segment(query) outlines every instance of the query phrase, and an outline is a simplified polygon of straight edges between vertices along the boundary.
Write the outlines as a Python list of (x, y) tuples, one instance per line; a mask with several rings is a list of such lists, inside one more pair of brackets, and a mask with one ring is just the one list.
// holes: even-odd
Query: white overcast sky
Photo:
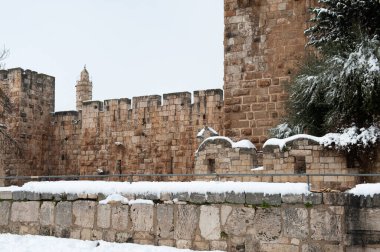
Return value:
[(5, 60), (6, 68), (21, 67), (54, 76), (56, 80), (56, 111), (75, 110), (75, 84), (85, 63), (93, 82), (93, 100), (99, 100), (148, 95), (184, 91), (190, 91), (213, 88), (223, 88), (223, 0), (8, 0), (1, 2), (0, 22), (1, 26), (0, 45), (10, 49), (10, 56)]

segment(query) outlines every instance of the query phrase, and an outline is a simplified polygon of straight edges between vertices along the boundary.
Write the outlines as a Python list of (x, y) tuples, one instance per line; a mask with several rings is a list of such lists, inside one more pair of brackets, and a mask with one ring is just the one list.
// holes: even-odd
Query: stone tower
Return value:
[(237, 139), (245, 138), (249, 139), (259, 147), (265, 142), (268, 136), (268, 129), (278, 124), (285, 112), (285, 106), (288, 96), (286, 88), (291, 77), (296, 71), (306, 51), (305, 44), (307, 40), (304, 33), (309, 17), (308, 9), (315, 5), (316, 0), (224, 0), (225, 6), (224, 70), (225, 114), (224, 121), (225, 135)]
[(81, 79), (77, 81), (76, 88), (76, 109), (77, 111), (82, 110), (82, 107), (83, 101), (92, 100), (92, 83), (89, 78), (89, 74), (86, 68), (86, 66), (84, 66), (84, 68), (81, 73), (80, 78)]

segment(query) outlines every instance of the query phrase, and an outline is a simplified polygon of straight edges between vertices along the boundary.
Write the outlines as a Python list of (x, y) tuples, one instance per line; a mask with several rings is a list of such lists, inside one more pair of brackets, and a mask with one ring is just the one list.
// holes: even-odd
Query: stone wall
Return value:
[(201, 174), (214, 173), (218, 174), (235, 173), (250, 173), (252, 168), (257, 167), (258, 163), (258, 159), (256, 153), (256, 149), (252, 148), (233, 148), (230, 142), (222, 138), (215, 139), (211, 139), (204, 142), (202, 144), (198, 149), (196, 155), (194, 174)]
[(298, 64), (304, 55), (306, 39), (303, 33), (309, 19), (307, 9), (313, 5), (315, 1), (310, 0), (225, 0), (224, 65), (225, 119), (224, 123), (225, 131), (224, 135), (237, 138), (248, 138), (259, 147), (266, 141), (268, 129), (278, 124), (279, 120), (284, 114), (284, 105), (288, 97), (285, 89), (289, 81), (291, 75), (295, 73)]
[(108, 100), (103, 102), (95, 101), (84, 102), (81, 117), (81, 137), (79, 146), (80, 150), (79, 166), (81, 174), (93, 174), (98, 168), (110, 173), (137, 173), (141, 174), (158, 173), (192, 173), (194, 166), (194, 154), (197, 148), (196, 134), (206, 125), (210, 125), (217, 130), (221, 130), (223, 95), (222, 90), (194, 91), (193, 103), (191, 103), (191, 94), (187, 92), (180, 93), (164, 94), (162, 105), (160, 95), (153, 96), (135, 97), (131, 100), (127, 99)]
[[(3, 129), (3, 135), (9, 136), (13, 143), (17, 143), (17, 150), (21, 150), (21, 155), (14, 155), (6, 157), (2, 154), (0, 159), (7, 159), (7, 163), (1, 162), (0, 173), (6, 173), (9, 175), (41, 175), (46, 174), (44, 163), (51, 123), (51, 114), (54, 110), (55, 79), (53, 77), (28, 70), (24, 70), (20, 68), (4, 70), (0, 71), (0, 89), (3, 96), (0, 100), (8, 102), (0, 102), (0, 124), (6, 125)], [(7, 151), (12, 151), (12, 145), (9, 146), (7, 141), (0, 141), (0, 149), (7, 149)], [(18, 154), (14, 151), (13, 154)]]
[[(347, 156), (344, 152), (331, 148), (324, 147), (318, 143), (307, 139), (299, 139), (288, 142), (282, 151), (279, 146), (266, 145), (263, 151), (263, 162), (264, 170), (260, 173), (311, 174), (343, 174), (374, 173), (378, 173), (380, 168), (380, 148), (376, 149), (377, 153), (376, 158), (371, 167), (365, 167), (366, 170), (360, 169), (357, 164), (351, 167), (347, 162)], [(327, 188), (340, 189), (350, 188), (359, 183), (372, 182), (380, 182), (380, 177), (365, 177), (341, 176), (311, 176), (310, 180), (313, 189)], [(284, 177), (273, 177), (273, 182), (304, 182), (304, 178), (282, 176)]]
[[(125, 205), (116, 202), (104, 205), (97, 202), (105, 196), (88, 194), (76, 195), (40, 194), (28, 192), (0, 192), (0, 232), (5, 233), (48, 235), (88, 240), (96, 240), (100, 239), (113, 242), (132, 242), (142, 244), (164, 245), (201, 250), (252, 251), (318, 251), (377, 251), (380, 247), (380, 194), (372, 197), (356, 196), (340, 193), (332, 193), (301, 195), (270, 195), (243, 193), (207, 194), (171, 194), (151, 195), (147, 198), (154, 200), (154, 204), (141, 204)], [(128, 195), (129, 198), (142, 196), (140, 195)]]

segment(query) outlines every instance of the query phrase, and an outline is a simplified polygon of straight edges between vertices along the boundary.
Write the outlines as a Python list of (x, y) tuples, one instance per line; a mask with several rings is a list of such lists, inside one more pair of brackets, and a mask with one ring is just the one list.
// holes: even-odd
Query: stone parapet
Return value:
[(122, 204), (118, 202), (102, 205), (98, 201), (104, 199), (105, 195), (85, 194), (41, 194), (29, 192), (0, 192), (0, 232), (5, 233), (50, 235), (60, 237), (88, 240), (104, 240), (114, 242), (132, 242), (142, 244), (164, 245), (201, 250), (249, 251), (311, 251), (355, 251), (360, 248), (380, 249), (380, 195), (376, 193), (373, 197), (357, 196), (341, 193), (317, 193), (306, 195), (270, 195), (258, 193), (229, 193), (186, 194), (139, 195), (127, 194), (130, 199), (138, 197), (152, 199), (152, 204)]

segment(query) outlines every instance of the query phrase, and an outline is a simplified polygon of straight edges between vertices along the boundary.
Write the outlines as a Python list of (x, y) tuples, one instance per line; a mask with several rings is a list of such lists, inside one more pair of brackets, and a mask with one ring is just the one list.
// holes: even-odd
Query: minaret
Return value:
[(92, 100), (92, 83), (89, 79), (89, 74), (86, 68), (86, 66), (84, 66), (84, 68), (81, 73), (80, 78), (81, 79), (77, 81), (76, 88), (76, 107), (77, 111), (82, 110), (82, 107), (83, 101)]

